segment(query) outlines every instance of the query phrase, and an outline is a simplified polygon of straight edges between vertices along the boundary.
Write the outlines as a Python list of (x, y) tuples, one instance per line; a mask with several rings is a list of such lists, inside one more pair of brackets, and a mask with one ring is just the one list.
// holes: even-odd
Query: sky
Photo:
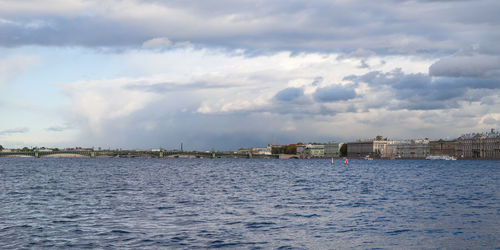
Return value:
[(243, 147), (265, 146), (270, 142), (280, 143), (345, 141), (372, 138), (379, 134), (392, 139), (426, 138), (435, 139), (453, 139), (467, 132), (483, 132), (500, 125), (500, 0), (382, 0), (378, 1), (350, 0), (202, 0), (0, 0), (0, 145), (7, 147), (47, 147), (158, 148), (175, 149), (183, 143), (185, 150), (233, 150)]

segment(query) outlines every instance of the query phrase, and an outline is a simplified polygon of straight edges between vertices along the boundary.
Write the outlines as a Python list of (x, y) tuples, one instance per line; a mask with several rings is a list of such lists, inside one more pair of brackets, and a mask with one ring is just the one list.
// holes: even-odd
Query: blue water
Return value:
[(0, 248), (166, 248), (295, 249), (368, 248), (500, 248), (500, 161), (373, 161), (351, 160), (349, 166), (340, 165), (340, 159), (333, 168), (328, 160), (192, 159), (22, 159), (0, 158)]

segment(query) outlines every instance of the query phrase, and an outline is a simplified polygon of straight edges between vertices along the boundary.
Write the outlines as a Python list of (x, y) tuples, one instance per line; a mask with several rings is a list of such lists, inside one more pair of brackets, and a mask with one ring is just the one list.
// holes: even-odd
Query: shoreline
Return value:
[[(140, 159), (265, 159), (288, 160), (292, 159), (299, 160), (328, 160), (333, 159), (337, 161), (348, 159), (349, 160), (356, 160), (369, 161), (373, 160), (396, 161), (412, 160), (421, 161), (449, 161), (451, 160), (437, 159), (434, 160), (422, 158), (400, 158), (396, 159), (382, 158), (366, 159), (358, 157), (321, 157), (299, 158), (294, 157), (288, 158), (279, 158), (275, 156), (271, 157), (266, 157), (262, 156), (258, 157), (230, 157), (226, 156), (211, 158), (213, 157), (199, 157), (191, 155), (186, 155), (158, 157), (140, 156), (123, 156), (125, 155), (118, 156), (114, 156), (104, 155), (93, 157), (77, 154), (59, 154), (57, 155), (45, 155), (38, 157), (33, 156), (29, 155), (6, 155), (0, 156), (0, 160), (2, 158), (52, 158), (50, 159), (59, 158), (86, 158), (93, 159), (97, 158), (102, 159), (131, 159), (135, 158)], [(496, 161), (500, 160), (500, 159), (496, 159), (478, 158), (475, 159), (471, 158), (460, 158), (456, 161), (468, 160), (477, 161)]]

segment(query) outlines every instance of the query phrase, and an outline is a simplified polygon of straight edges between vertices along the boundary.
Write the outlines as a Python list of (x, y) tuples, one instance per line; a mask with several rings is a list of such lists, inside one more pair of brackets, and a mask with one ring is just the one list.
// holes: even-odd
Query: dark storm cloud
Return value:
[(279, 101), (285, 102), (289, 102), (301, 97), (304, 96), (304, 92), (303, 89), (299, 88), (287, 88), (282, 90), (275, 95), (275, 99)]
[(314, 94), (314, 99), (319, 102), (330, 102), (343, 101), (355, 98), (356, 97), (356, 93), (353, 86), (349, 85), (348, 86), (336, 85), (333, 85), (325, 87), (321, 88), (318, 88)]
[(59, 46), (69, 45), (95, 47), (125, 47), (139, 48), (146, 41), (162, 37), (167, 38), (173, 42), (186, 41), (202, 46), (232, 49), (241, 48), (251, 53), (262, 53), (286, 50), (294, 52), (344, 52), (353, 57), (367, 57), (374, 53), (411, 53), (450, 52), (474, 43), (494, 44), (500, 37), (500, 31), (495, 27), (500, 21), (497, 11), (500, 7), (500, 2), (491, 0), (455, 2), (440, 2), (410, 1), (405, 4), (394, 4), (393, 0), (375, 2), (359, 1), (334, 2), (317, 0), (300, 2), (279, 0), (269, 1), (230, 1), (224, 0), (198, 1), (110, 1), (106, 3), (87, 1), (81, 9), (57, 12), (37, 1), (31, 3), (38, 8), (21, 8), (15, 1), (4, 4), (5, 8), (0, 11), (0, 46), (42, 45)]

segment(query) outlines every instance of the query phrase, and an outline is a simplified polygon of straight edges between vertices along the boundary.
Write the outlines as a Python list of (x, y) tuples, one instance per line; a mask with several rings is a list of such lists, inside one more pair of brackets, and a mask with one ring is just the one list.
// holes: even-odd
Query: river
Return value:
[(172, 159), (0, 158), (0, 242), (2, 249), (17, 248), (137, 248), (146, 249), (171, 248), (180, 249), (207, 248), (250, 249), (269, 248), (292, 249), (393, 248), (500, 248), (500, 161), (471, 161), (351, 160), (347, 166), (339, 159), (332, 166), (329, 159), (304, 160), (250, 159)]

